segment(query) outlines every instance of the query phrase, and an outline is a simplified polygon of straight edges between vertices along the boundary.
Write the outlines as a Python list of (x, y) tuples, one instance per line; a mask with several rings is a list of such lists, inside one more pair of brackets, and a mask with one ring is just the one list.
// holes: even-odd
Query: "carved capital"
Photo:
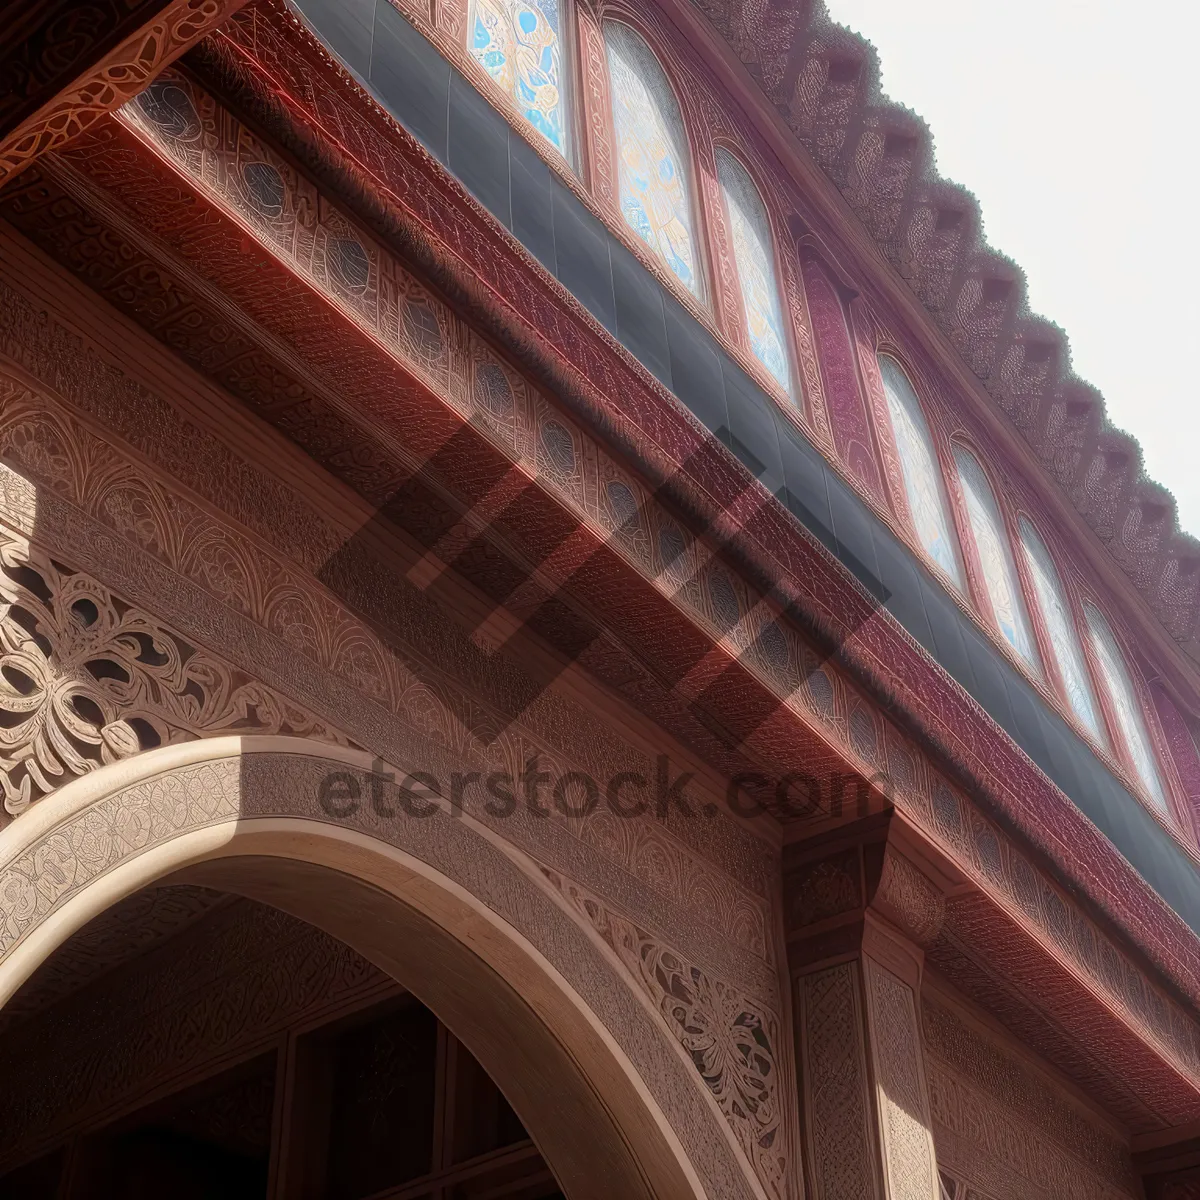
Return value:
[(885, 854), (877, 886), (871, 901), (871, 907), (900, 929), (919, 946), (928, 946), (934, 941), (945, 919), (945, 902), (941, 889), (906, 857), (890, 846)]

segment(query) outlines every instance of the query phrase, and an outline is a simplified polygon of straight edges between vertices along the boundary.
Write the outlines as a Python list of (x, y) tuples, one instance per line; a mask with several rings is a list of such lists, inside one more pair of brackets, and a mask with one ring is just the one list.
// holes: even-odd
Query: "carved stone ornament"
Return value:
[(929, 879), (904, 856), (890, 850), (885, 857), (879, 882), (873, 898), (873, 906), (890, 919), (919, 945), (926, 946), (934, 941), (945, 920), (945, 900), (941, 893)]
[(207, 652), (195, 648), (152, 617), (126, 603), (93, 578), (69, 568), (10, 533), (0, 529), (0, 779), (6, 812), (16, 816), (41, 796), (96, 768), (153, 747), (220, 732), (289, 733), (344, 745), (348, 739), (304, 710)]
[[(232, 15), (246, 0), (172, 0), (150, 21), (135, 30), (13, 130), (0, 143), (0, 181), (11, 177), (41, 154), (63, 144), (142, 90), (163, 68)], [(73, 56), (85, 60), (98, 32), (113, 21), (107, 4), (79, 4), (55, 33), (66, 43), (54, 46), (59, 65)]]
[(730, 1124), (768, 1195), (779, 1200), (792, 1194), (788, 1176), (787, 1138), (780, 1096), (779, 1022), (775, 1015), (736, 988), (686, 961), (659, 939), (614, 912), (597, 897), (544, 867), (543, 874), (589, 923), (616, 954), (681, 1045)]

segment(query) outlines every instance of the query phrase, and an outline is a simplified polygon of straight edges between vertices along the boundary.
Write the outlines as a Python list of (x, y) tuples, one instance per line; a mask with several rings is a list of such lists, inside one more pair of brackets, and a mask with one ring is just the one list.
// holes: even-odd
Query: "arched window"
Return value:
[(1153, 800), (1163, 811), (1167, 811), (1167, 804), (1142, 708), (1135, 691), (1126, 663), (1107, 620), (1093, 605), (1085, 604), (1085, 615), (1093, 648), (1121, 735), (1138, 777)]
[(679, 104), (661, 65), (642, 37), (625, 24), (608, 20), (603, 27), (609, 70), (618, 165), (619, 201), (625, 220), (695, 296), (702, 294), (697, 254), (692, 228), (689, 174), (690, 157)]
[(562, 12), (559, 0), (473, 0), (469, 24), (471, 52), (476, 59), (511, 97), (527, 120), (565, 156), (569, 150), (567, 106), (562, 46)]
[(1048, 550), (1039, 535), (1027, 519), (1022, 518), (1019, 524), (1020, 534), (1040, 610), (1069, 702), (1076, 715), (1098, 742), (1107, 744), (1100, 721), (1081, 646), (1059, 575)]
[(977, 458), (963, 446), (955, 446), (954, 455), (981, 570), (996, 624), (1009, 644), (1036, 670), (1039, 665), (1038, 653), (1026, 610), (1016, 566), (1002, 516), (993, 490)]
[(774, 265), (773, 245), (767, 212), (758, 189), (741, 163), (725, 149), (718, 148), (716, 153), (717, 169), (729, 224), (731, 243), (741, 291), (745, 321), (752, 351), (785, 391), (790, 391), (790, 374), (784, 329)]
[(878, 359), (911, 518), (921, 544), (929, 556), (958, 587), (962, 586), (960, 565), (938, 459), (921, 405), (903, 369), (891, 356), (880, 355)]

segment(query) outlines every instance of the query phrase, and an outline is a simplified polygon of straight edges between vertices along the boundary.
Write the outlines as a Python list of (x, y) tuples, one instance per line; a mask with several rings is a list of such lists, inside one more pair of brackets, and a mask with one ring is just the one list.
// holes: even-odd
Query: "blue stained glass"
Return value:
[(717, 149), (718, 177), (723, 191), (749, 338), (753, 353), (785, 390), (790, 390), (790, 376), (768, 216), (761, 196), (742, 164), (726, 150)]
[(1045, 544), (1027, 519), (1022, 518), (1019, 524), (1020, 533), (1038, 602), (1062, 677), (1068, 700), (1075, 714), (1098, 742), (1107, 745), (1098, 716), (1098, 711), (1074, 621), (1056, 568)]
[(1037, 668), (1038, 658), (1008, 537), (995, 495), (978, 460), (962, 446), (955, 446), (955, 457), (971, 527), (994, 617), (1002, 635), (1032, 667)]
[(895, 360), (885, 355), (879, 355), (879, 363), (911, 517), (920, 542), (928, 555), (961, 590), (962, 584), (960, 565), (940, 469), (930, 433), (918, 399), (904, 371)]
[(679, 105), (663, 70), (645, 41), (627, 25), (606, 21), (604, 32), (609, 67), (618, 162), (619, 204), (626, 221), (694, 295), (701, 292), (691, 225), (688, 170), (689, 156)]
[(1092, 642), (1123, 738), (1140, 779), (1156, 805), (1165, 812), (1167, 804), (1144, 716), (1123, 656), (1107, 620), (1091, 604), (1085, 604), (1085, 613)]
[(475, 58), (513, 99), (531, 125), (565, 155), (568, 149), (563, 87), (560, 13), (558, 0), (474, 0), (471, 24), (471, 51)]

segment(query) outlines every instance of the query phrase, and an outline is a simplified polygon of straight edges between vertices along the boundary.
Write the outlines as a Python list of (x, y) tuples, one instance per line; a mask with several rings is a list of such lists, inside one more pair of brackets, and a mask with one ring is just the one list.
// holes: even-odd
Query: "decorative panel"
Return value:
[(949, 1185), (945, 1191), (956, 1200), (1128, 1200), (1141, 1194), (1126, 1144), (1108, 1127), (994, 1034), (987, 1033), (937, 998), (927, 995), (922, 1000), (922, 1021), (937, 1159)]
[(924, 1055), (913, 988), (867, 955), (863, 960), (871, 1027), (872, 1057), (878, 1091), (879, 1118), (889, 1200), (935, 1200), (938, 1188), (930, 1128), (929, 1102), (923, 1066)]
[(882, 1196), (873, 1154), (873, 1129), (857, 964), (848, 962), (802, 976), (797, 983), (806, 1123), (809, 1141), (810, 1167), (816, 1200), (876, 1200)]
[(819, 358), (820, 369), (834, 442), (840, 458), (848, 471), (878, 503), (883, 504), (883, 491), (868, 418), (861, 391), (855, 354), (842, 301), (826, 269), (813, 255), (804, 254), (801, 267), (808, 310)]

